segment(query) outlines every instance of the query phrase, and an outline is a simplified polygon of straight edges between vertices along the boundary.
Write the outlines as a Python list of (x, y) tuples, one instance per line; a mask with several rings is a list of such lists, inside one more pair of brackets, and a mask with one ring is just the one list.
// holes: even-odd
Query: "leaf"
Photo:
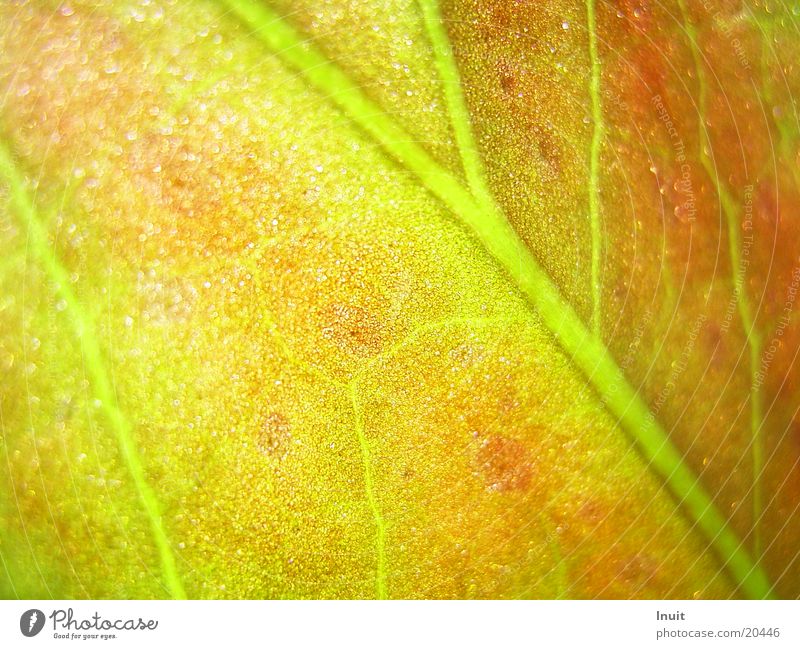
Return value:
[(103, 597), (797, 597), (798, 591), (796, 325), (797, 254), (791, 247), (797, 191), (792, 16), (689, 5), (613, 9), (593, 4), (333, 2), (223, 0), (188, 5), (107, 3), (6, 5), (2, 46), (4, 214), (0, 343), (4, 484), (0, 508), (6, 596)]

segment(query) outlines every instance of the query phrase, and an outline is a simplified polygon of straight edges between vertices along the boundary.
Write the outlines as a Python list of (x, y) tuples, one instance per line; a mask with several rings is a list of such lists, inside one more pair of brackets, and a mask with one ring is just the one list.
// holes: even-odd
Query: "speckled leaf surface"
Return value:
[(795, 301), (800, 279), (797, 217), (800, 131), (794, 97), (800, 85), (798, 15), (778, 3), (573, 3), (404, 0), (119, 2), (6, 2), (0, 9), (0, 200), (0, 436), (0, 596), (33, 598), (712, 598), (800, 596), (800, 438), (796, 358), (800, 343)]

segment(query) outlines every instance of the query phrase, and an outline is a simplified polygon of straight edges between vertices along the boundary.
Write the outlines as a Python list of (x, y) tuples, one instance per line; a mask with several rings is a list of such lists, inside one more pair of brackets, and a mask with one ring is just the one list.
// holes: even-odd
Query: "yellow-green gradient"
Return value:
[(110, 598), (714, 598), (800, 595), (796, 353), (800, 343), (793, 303), (782, 325), (795, 277), (798, 129), (793, 107), (797, 17), (753, 6), (707, 8), (708, 3), (628, 7), (594, 3), (384, 2), (212, 0), (192, 2), (10, 2), (0, 8), (0, 152), (0, 373), (0, 595), (5, 597)]

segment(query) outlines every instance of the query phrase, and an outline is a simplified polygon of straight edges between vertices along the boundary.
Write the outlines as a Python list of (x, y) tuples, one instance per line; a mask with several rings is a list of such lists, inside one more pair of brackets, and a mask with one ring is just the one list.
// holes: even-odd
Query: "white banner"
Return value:
[(96, 646), (176, 649), (200, 642), (201, 646), (244, 647), (305, 647), (380, 648), (453, 647), (540, 647), (573, 646), (602, 647), (800, 647), (800, 604), (796, 601), (751, 602), (741, 601), (584, 601), (350, 602), (244, 601), (240, 602), (112, 601), (1, 601), (0, 606), (0, 647), (79, 647)]

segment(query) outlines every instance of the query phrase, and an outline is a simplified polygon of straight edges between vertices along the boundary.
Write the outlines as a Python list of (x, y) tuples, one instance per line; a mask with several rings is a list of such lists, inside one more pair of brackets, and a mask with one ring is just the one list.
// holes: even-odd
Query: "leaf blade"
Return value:
[(631, 386), (603, 343), (592, 334), (566, 301), (506, 219), (496, 210), (489, 211), (475, 202), (453, 177), (443, 170), (349, 80), (345, 74), (307, 43), (280, 17), (264, 6), (241, 0), (221, 0), (262, 39), (267, 47), (327, 95), (414, 174), (463, 221), (477, 237), (492, 258), (496, 260), (539, 313), (556, 338), (594, 387), (603, 402), (615, 416), (648, 461), (662, 477), (680, 502), (720, 555), (722, 561), (747, 596), (761, 598), (770, 597), (771, 587), (765, 574), (749, 555), (744, 545), (682, 457), (637, 391)]
[(177, 566), (171, 543), (162, 524), (162, 508), (155, 492), (148, 482), (132, 434), (132, 426), (116, 402), (114, 390), (92, 327), (83, 314), (83, 309), (77, 297), (71, 289), (69, 276), (49, 247), (44, 229), (40, 223), (34, 204), (25, 187), (25, 180), (18, 170), (11, 152), (5, 142), (0, 142), (0, 174), (10, 186), (13, 204), (27, 231), (34, 253), (42, 264), (64, 300), (74, 326), (74, 332), (81, 346), (85, 364), (89, 371), (95, 396), (100, 401), (101, 407), (114, 430), (119, 448), (150, 524), (151, 532), (159, 553), (163, 578), (168, 591), (173, 599), (186, 599), (186, 593)]

